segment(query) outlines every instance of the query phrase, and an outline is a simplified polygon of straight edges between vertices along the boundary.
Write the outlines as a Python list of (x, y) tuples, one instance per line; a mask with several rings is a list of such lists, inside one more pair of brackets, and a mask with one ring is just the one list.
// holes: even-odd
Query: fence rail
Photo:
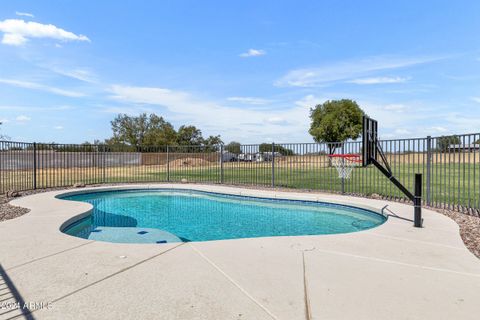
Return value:
[[(336, 170), (332, 165), (328, 155), (331, 149), (336, 153), (361, 153), (361, 142), (331, 143), (301, 143), (249, 145), (242, 145), (234, 150), (222, 145), (213, 147), (195, 146), (119, 146), (97, 145), (52, 144), (0, 141), (0, 194), (13, 190), (18, 191), (42, 188), (70, 186), (76, 183), (90, 184), (152, 182), (179, 182), (185, 179), (190, 182), (211, 183), (316, 190), (328, 192), (369, 196), (375, 194), (391, 200), (407, 200), (404, 195), (377, 170), (373, 167), (355, 167), (349, 179), (339, 178)], [(480, 134), (467, 134), (450, 137), (431, 137), (408, 139), (382, 140), (381, 145), (396, 177), (409, 189), (413, 189), (414, 173), (422, 173), (424, 178), (424, 204), (478, 215), (480, 210)]]

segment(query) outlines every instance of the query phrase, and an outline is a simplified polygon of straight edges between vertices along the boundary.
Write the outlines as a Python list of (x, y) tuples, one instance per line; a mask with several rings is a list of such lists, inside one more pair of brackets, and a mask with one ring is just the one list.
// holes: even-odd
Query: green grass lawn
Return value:
[[(467, 164), (460, 166), (436, 164), (431, 167), (430, 190), (430, 198), (433, 203), (447, 203), (475, 208), (479, 208), (480, 190), (480, 165)], [(338, 176), (336, 169), (331, 167), (313, 168), (287, 168), (277, 167), (275, 171), (274, 186), (297, 189), (321, 190), (331, 192), (342, 192), (342, 180)], [(350, 178), (344, 180), (344, 192), (352, 194), (362, 194), (366, 195), (377, 194), (389, 197), (401, 198), (405, 197), (380, 171), (373, 167), (366, 168), (355, 168)], [(238, 184), (272, 186), (272, 171), (271, 166), (253, 167), (224, 167), (223, 180), (225, 184)], [(170, 181), (179, 181), (183, 179), (194, 182), (205, 182), (220, 183), (221, 179), (220, 167), (208, 170), (203, 170), (199, 168), (190, 168), (182, 170), (175, 170), (170, 172)], [(413, 193), (414, 177), (416, 172), (423, 173), (424, 188), (423, 193), (425, 200), (427, 195), (426, 184), (426, 168), (416, 165), (403, 165), (393, 168), (395, 176)]]

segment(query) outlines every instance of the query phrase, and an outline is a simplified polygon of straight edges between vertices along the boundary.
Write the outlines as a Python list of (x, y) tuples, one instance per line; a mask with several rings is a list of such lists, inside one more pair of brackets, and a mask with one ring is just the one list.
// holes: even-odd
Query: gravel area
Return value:
[[(7, 194), (0, 194), (0, 222), (3, 221), (16, 218), (21, 216), (31, 211), (28, 209), (16, 206), (10, 205), (9, 202), (17, 197), (7, 197)], [(18, 193), (20, 197), (29, 195), (39, 193), (50, 191), (59, 190), (73, 189), (74, 188), (67, 188), (64, 187), (60, 188), (55, 188), (43, 189), (24, 191), (19, 191)]]
[(7, 198), (6, 195), (0, 195), (0, 222), (6, 220), (12, 219), (23, 215), (29, 212), (29, 209), (24, 208), (15, 206), (13, 206), (8, 203), (12, 198)]
[(475, 255), (480, 259), (480, 217), (478, 217), (466, 214), (453, 211), (437, 209), (432, 209), (445, 215), (449, 217), (455, 221), (460, 227), (460, 234), (467, 248)]
[[(467, 248), (480, 259), (480, 217), (454, 211), (434, 208), (428, 208), (438, 212), (454, 220), (460, 227), (460, 234)], [(0, 222), (6, 220), (13, 219), (23, 215), (29, 212), (28, 209), (10, 205), (8, 202), (15, 198), (10, 198), (5, 195), (0, 195)], [(75, 189), (73, 188), (51, 188), (47, 189), (26, 191), (19, 192), (20, 196), (22, 196), (49, 191), (67, 189)], [(299, 190), (294, 190), (280, 188), (276, 190), (302, 192)], [(98, 186), (100, 185), (89, 185), (89, 187)], [(306, 190), (303, 192), (312, 192), (307, 190)], [(266, 189), (271, 190), (271, 188), (263, 188)]]

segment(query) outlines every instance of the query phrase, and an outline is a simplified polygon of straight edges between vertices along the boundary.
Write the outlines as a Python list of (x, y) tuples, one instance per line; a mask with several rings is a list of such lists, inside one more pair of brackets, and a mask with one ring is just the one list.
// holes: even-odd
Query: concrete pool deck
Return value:
[[(0, 320), (17, 316), (29, 319), (294, 319), (478, 319), (480, 311), (480, 260), (468, 251), (460, 238), (458, 225), (452, 220), (436, 212), (424, 209), (424, 229), (412, 228), (412, 206), (393, 202), (319, 193), (300, 193), (247, 189), (233, 187), (189, 184), (144, 184), (118, 187), (97, 187), (66, 191), (108, 190), (123, 188), (146, 188), (169, 187), (254, 196), (334, 202), (372, 208), (378, 211), (388, 205), (385, 212), (390, 215), (386, 223), (370, 230), (346, 234), (311, 236), (277, 237), (166, 244), (119, 244), (80, 239), (63, 234), (58, 230), (67, 221), (73, 221), (90, 210), (90, 204), (55, 199), (55, 195), (64, 194), (66, 190), (41, 193), (13, 200), (11, 204), (32, 209), (27, 215), (0, 223)], [(21, 311), (3, 308), (16, 298), (28, 303), (37, 303), (37, 310), (29, 315), (22, 315)]]

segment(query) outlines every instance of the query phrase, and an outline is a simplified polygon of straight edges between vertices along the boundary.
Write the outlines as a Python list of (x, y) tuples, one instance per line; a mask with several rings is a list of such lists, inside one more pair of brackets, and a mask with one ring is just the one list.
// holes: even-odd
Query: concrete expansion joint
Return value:
[(318, 252), (348, 257), (373, 261), (404, 266), (408, 267), (417, 268), (434, 271), (450, 273), (455, 274), (472, 277), (480, 278), (480, 274), (476, 273), (465, 272), (452, 270), (450, 269), (434, 267), (416, 264), (403, 262), (387, 259), (366, 256), (362, 255), (354, 254), (338, 251), (329, 250), (323, 249), (317, 249)]
[(253, 302), (259, 306), (262, 309), (273, 319), (277, 320), (280, 319), (276, 316), (262, 304), (249, 293), (238, 283), (224, 271), (216, 264), (206, 256), (191, 243), (188, 243), (193, 250), (208, 263), (220, 273), (229, 281), (236, 287)]
[[(160, 256), (176, 249), (186, 244), (187, 243), (181, 243), (178, 245), (161, 252), (140, 261), (132, 265), (126, 267), (120, 270), (106, 276), (100, 279), (86, 285), (64, 295), (54, 299), (50, 302), (55, 303), (80, 292), (86, 289), (96, 285), (104, 281), (114, 277), (120, 274), (136, 267), (144, 263), (156, 258)], [(31, 313), (36, 312), (32, 311)]]
[(79, 248), (93, 243), (96, 242), (92, 240), (85, 243), (63, 250), (47, 255), (34, 259), (30, 260), (30, 261), (13, 266), (9, 268), (5, 269), (5, 271), (9, 271), (13, 269), (27, 265), (38, 261), (41, 260), (51, 257)]
[(303, 275), (304, 295), (305, 310), (305, 314), (306, 320), (311, 320), (312, 318), (311, 306), (310, 302), (308, 286), (308, 281), (306, 273), (305, 253), (309, 251), (312, 251), (316, 248), (312, 247), (314, 248), (310, 250), (302, 250), (302, 257)]

